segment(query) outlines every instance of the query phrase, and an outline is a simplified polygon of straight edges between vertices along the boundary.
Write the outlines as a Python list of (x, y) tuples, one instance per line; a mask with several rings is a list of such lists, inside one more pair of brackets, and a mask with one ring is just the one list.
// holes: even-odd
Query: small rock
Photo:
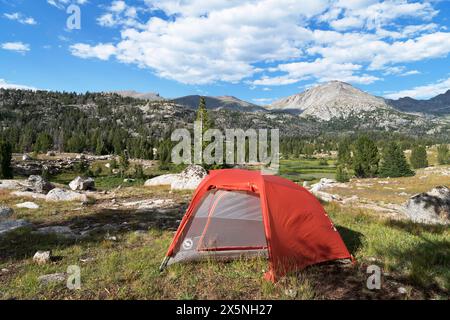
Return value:
[(135, 181), (135, 179), (133, 179), (127, 178), (122, 181), (125, 183), (131, 183)]
[(105, 240), (113, 241), (117, 241), (117, 237), (115, 236), (106, 235), (105, 238)]
[(46, 154), (46, 156), (50, 157), (54, 157), (55, 156), (55, 152), (53, 151), (48, 151)]
[(41, 176), (37, 175), (30, 175), (27, 181), (31, 186), (31, 189), (35, 192), (45, 194), (47, 193), (54, 188), (54, 185), (49, 182)]
[(83, 160), (85, 159), (85, 155), (83, 154), (78, 154), (77, 156), (76, 154), (76, 159)]
[(26, 161), (31, 160), (31, 157), (29, 155), (25, 154), (22, 156), (22, 161)]
[(51, 274), (43, 275), (38, 277), (38, 281), (42, 284), (46, 285), (49, 284), (63, 282), (66, 280), (66, 274), (64, 273), (53, 273), (55, 274)]
[(95, 183), (94, 179), (90, 178), (83, 178), (79, 176), (77, 177), (69, 183), (69, 187), (74, 191), (79, 190), (91, 190), (95, 188)]
[(23, 202), (25, 203), (20, 203), (15, 206), (19, 208), (35, 209), (39, 209), (40, 207), (36, 203), (32, 202)]
[(5, 268), (2, 268), (1, 271), (2, 273), (6, 273), (9, 272), (9, 269)]
[(310, 184), (309, 181), (303, 181), (303, 187), (307, 188), (307, 186), (308, 188)]
[(298, 293), (297, 290), (293, 289), (286, 289), (285, 291), (285, 295), (291, 298), (296, 298)]
[(406, 288), (403, 287), (399, 287), (397, 290), (399, 294), (406, 294), (407, 292)]
[(39, 265), (48, 263), (51, 259), (51, 252), (49, 251), (37, 251), (33, 257), (33, 261)]
[(0, 206), (0, 220), (4, 220), (9, 218), (13, 215), (14, 211), (13, 209), (5, 206)]

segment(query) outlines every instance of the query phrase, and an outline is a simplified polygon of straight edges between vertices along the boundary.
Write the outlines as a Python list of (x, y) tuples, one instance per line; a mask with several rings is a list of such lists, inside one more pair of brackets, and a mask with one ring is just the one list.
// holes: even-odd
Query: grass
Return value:
[(287, 160), (280, 160), (280, 175), (285, 178), (289, 179), (296, 182), (308, 181), (312, 182), (316, 182), (322, 178), (334, 178), (336, 169), (335, 160), (329, 159), (327, 160), (328, 164), (326, 165), (321, 163), (320, 159), (289, 159)]
[[(358, 261), (354, 267), (342, 267), (327, 264), (308, 268), (298, 273), (288, 275), (275, 284), (264, 281), (262, 277), (267, 268), (267, 261), (260, 259), (247, 260), (243, 259), (227, 263), (211, 261), (200, 263), (172, 265), (162, 275), (158, 271), (158, 267), (172, 239), (176, 223), (170, 227), (162, 226), (151, 213), (139, 214), (133, 211), (101, 213), (94, 207), (88, 207), (84, 212), (74, 211), (69, 203), (65, 213), (49, 220), (37, 215), (26, 216), (23, 212), (15, 213), (36, 223), (57, 224), (74, 223), (79, 225), (100, 222), (106, 223), (126, 221), (131, 228), (116, 231), (118, 241), (107, 241), (102, 232), (77, 241), (33, 234), (30, 229), (15, 232), (0, 240), (0, 269), (7, 268), (8, 273), (0, 273), (0, 299), (25, 299), (29, 298), (48, 299), (282, 299), (399, 298), (396, 288), (401, 285), (409, 290), (405, 298), (447, 298), (450, 287), (450, 231), (448, 227), (432, 227), (377, 218), (361, 210), (343, 208), (336, 204), (327, 204), (326, 209), (337, 226), (345, 242)], [(62, 284), (43, 286), (36, 280), (40, 275), (65, 271), (69, 265), (80, 265), (82, 286), (81, 290), (71, 291)], [(365, 290), (366, 273), (364, 268), (369, 264), (378, 264), (385, 273), (382, 289), (376, 292)], [(36, 250), (51, 250), (58, 259), (48, 265), (35, 265), (31, 259)], [(134, 233), (139, 221), (149, 223), (149, 230), (143, 234)], [(153, 196), (160, 196), (165, 190), (153, 190)], [(140, 192), (131, 186), (127, 192)], [(43, 216), (52, 209), (44, 208)]]
[[(345, 266), (325, 264), (310, 267), (302, 271), (290, 274), (274, 284), (262, 279), (269, 265), (265, 259), (243, 259), (227, 262), (208, 261), (197, 263), (172, 265), (160, 275), (158, 268), (172, 239), (175, 230), (183, 213), (179, 207), (189, 201), (192, 192), (170, 192), (168, 187), (144, 187), (139, 180), (127, 185), (121, 178), (102, 175), (96, 178), (97, 188), (109, 191), (88, 205), (81, 207), (79, 203), (50, 203), (40, 200), (32, 200), (41, 206), (39, 210), (17, 209), (14, 204), (30, 199), (13, 197), (6, 191), (0, 191), (0, 202), (15, 209), (14, 217), (27, 219), (37, 226), (68, 225), (75, 229), (98, 224), (104, 225), (113, 223), (122, 227), (115, 231), (100, 230), (85, 238), (76, 240), (34, 234), (31, 228), (14, 232), (0, 239), (0, 269), (9, 269), (0, 273), (0, 299), (238, 299), (449, 299), (450, 279), (450, 228), (446, 226), (430, 226), (382, 218), (367, 210), (341, 206), (336, 203), (325, 204), (325, 208), (337, 227), (348, 248), (358, 261), (355, 265)], [(345, 197), (355, 195), (372, 200), (400, 203), (408, 196), (399, 196), (399, 192), (414, 193), (430, 190), (434, 185), (450, 184), (447, 176), (431, 174), (424, 178), (425, 172), (420, 170), (415, 177), (393, 179), (367, 179), (350, 182), (349, 187), (334, 190)], [(327, 165), (319, 164), (319, 160), (290, 160), (281, 161), (281, 175), (297, 181), (307, 180), (316, 181), (321, 177), (334, 177), (335, 161), (329, 160)], [(102, 202), (114, 200), (120, 201), (169, 198), (176, 202), (175, 212), (169, 218), (154, 212), (139, 213), (133, 210), (106, 210), (101, 207)], [(81, 290), (68, 290), (63, 283), (47, 286), (41, 285), (37, 279), (40, 275), (66, 271), (69, 265), (78, 265), (81, 269)], [(370, 292), (365, 286), (367, 278), (366, 267), (372, 264), (378, 265), (383, 271), (382, 289)], [(47, 265), (37, 265), (32, 262), (32, 256), (38, 250), (51, 250), (56, 259)], [(76, 175), (71, 172), (53, 177), (53, 181), (67, 185)], [(117, 241), (104, 240), (109, 232), (117, 237)], [(408, 290), (406, 296), (397, 292), (400, 285)], [(380, 180), (390, 184), (379, 184)], [(135, 230), (146, 230), (139, 234)]]
[[(385, 179), (381, 178), (355, 179), (348, 183), (346, 187), (339, 186), (327, 189), (327, 192), (339, 194), (343, 198), (355, 195), (362, 199), (366, 199), (378, 202), (387, 202), (399, 204), (403, 203), (413, 195), (431, 190), (435, 186), (443, 185), (450, 186), (450, 176), (446, 176), (439, 173), (428, 173), (423, 169), (418, 169), (415, 176)], [(433, 168), (433, 170), (450, 170), (450, 166), (441, 166)]]

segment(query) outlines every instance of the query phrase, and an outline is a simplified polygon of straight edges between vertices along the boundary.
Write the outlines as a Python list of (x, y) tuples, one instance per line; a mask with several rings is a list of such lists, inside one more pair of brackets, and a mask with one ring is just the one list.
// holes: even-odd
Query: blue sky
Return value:
[[(345, 81), (373, 94), (393, 98), (408, 96), (425, 99), (450, 89), (450, 1), (364, 0), (260, 0), (163, 0), (104, 1), (82, 0), (0, 0), (0, 87), (25, 87), (63, 91), (98, 91), (129, 90), (158, 92), (168, 98), (191, 94), (212, 95), (230, 95), (259, 104), (266, 104), (276, 99), (300, 92), (313, 85), (335, 79)], [(67, 21), (71, 14), (66, 11), (71, 4), (80, 8), (80, 29), (67, 28)]]

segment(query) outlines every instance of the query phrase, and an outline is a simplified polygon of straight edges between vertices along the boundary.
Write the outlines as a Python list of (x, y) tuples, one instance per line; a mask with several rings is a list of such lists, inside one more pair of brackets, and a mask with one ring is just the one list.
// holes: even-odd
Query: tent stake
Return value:
[(162, 262), (159, 268), (160, 273), (161, 272), (164, 271), (164, 270), (166, 267), (169, 260), (169, 258), (167, 255)]

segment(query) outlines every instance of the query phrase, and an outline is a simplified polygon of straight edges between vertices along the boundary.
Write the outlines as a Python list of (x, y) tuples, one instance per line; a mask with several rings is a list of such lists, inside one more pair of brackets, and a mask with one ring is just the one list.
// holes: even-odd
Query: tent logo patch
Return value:
[(193, 243), (192, 239), (188, 238), (186, 239), (185, 239), (182, 245), (183, 249), (186, 250), (190, 250), (192, 248), (193, 244)]

